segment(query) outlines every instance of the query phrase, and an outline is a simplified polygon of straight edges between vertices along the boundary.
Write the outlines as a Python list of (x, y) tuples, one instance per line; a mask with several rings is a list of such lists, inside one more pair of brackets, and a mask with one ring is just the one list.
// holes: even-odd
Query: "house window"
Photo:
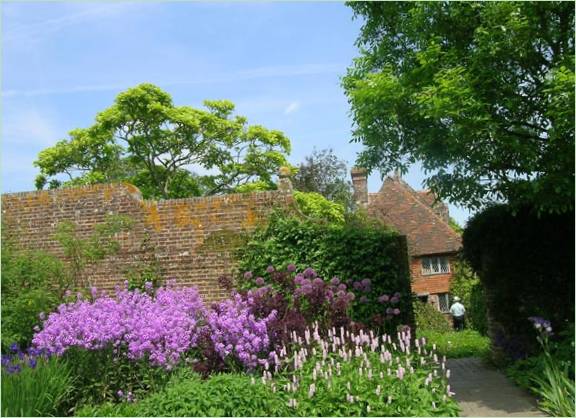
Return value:
[(440, 293), (442, 294), (438, 294), (438, 307), (440, 311), (444, 313), (448, 313), (450, 309), (449, 298), (449, 294), (447, 293)]
[(443, 274), (450, 273), (450, 267), (449, 262), (447, 257), (426, 257), (422, 259), (422, 274), (424, 275)]

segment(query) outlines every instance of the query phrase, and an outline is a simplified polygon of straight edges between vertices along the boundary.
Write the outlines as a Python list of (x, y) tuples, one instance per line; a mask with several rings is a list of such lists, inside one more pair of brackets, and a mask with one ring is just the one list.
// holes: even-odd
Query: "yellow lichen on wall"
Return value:
[(158, 211), (157, 202), (153, 201), (148, 201), (146, 202), (142, 201), (141, 205), (145, 213), (145, 217), (144, 219), (147, 226), (153, 227), (155, 231), (160, 232), (162, 228), (160, 216)]
[(179, 203), (174, 208), (174, 214), (173, 218), (174, 224), (180, 227), (184, 227), (190, 225), (191, 221), (191, 210), (190, 206), (186, 203)]
[(248, 229), (253, 228), (256, 224), (258, 220), (258, 217), (255, 211), (251, 208), (249, 208), (246, 213), (246, 217), (242, 223), (242, 225), (244, 229)]
[(113, 192), (113, 186), (108, 184), (104, 187), (103, 194), (103, 199), (108, 202), (111, 200), (112, 200)]

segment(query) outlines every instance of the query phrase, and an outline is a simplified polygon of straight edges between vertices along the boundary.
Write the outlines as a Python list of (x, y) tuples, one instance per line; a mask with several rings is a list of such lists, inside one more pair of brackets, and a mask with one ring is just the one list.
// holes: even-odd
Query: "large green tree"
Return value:
[[(71, 131), (68, 138), (40, 152), (34, 164), (41, 169), (36, 181), (37, 188), (66, 186), (117, 181), (128, 181), (138, 186), (146, 198), (169, 198), (216, 194), (274, 188), (273, 178), (280, 166), (289, 165), (285, 157), (290, 151), (290, 141), (282, 132), (255, 125), (248, 126), (245, 116), (232, 116), (235, 106), (229, 101), (204, 101), (206, 111), (186, 106), (175, 106), (170, 95), (152, 84), (141, 84), (118, 95), (113, 105), (97, 115), (94, 125)], [(193, 173), (194, 168), (214, 174), (200, 175)], [(67, 180), (61, 180), (63, 174)]]
[(357, 43), (361, 51), (343, 81), (355, 124), (353, 139), (365, 145), (357, 164), (384, 172), (399, 169), (405, 172), (411, 164), (420, 161), (427, 175), (424, 183), (440, 197), (470, 208), (479, 208), (493, 201), (507, 201), (513, 204), (529, 204), (541, 211), (564, 212), (574, 208), (574, 2), (349, 2), (355, 16), (365, 19)]

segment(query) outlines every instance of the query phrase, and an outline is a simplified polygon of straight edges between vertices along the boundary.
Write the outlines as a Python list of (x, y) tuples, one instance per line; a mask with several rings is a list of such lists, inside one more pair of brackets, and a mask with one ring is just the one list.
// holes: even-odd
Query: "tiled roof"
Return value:
[(407, 237), (409, 252), (411, 256), (457, 252), (461, 246), (461, 238), (435, 210), (430, 207), (428, 202), (433, 203), (434, 197), (429, 194), (425, 195), (415, 191), (411, 187), (398, 177), (387, 177), (378, 193), (369, 193), (368, 213), (381, 219)]

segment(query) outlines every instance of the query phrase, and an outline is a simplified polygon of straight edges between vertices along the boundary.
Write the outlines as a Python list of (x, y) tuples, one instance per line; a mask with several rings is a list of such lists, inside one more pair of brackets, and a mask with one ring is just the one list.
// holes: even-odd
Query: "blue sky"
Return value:
[[(361, 145), (349, 142), (351, 134), (349, 107), (339, 81), (358, 52), (354, 44), (362, 22), (352, 19), (352, 11), (342, 3), (333, 2), (251, 3), (25, 3), (2, 3), (2, 191), (9, 192), (33, 190), (37, 170), (32, 164), (39, 151), (66, 137), (70, 130), (91, 125), (97, 112), (109, 106), (120, 91), (143, 82), (151, 82), (169, 92), (177, 105), (201, 106), (203, 99), (229, 99), (235, 103), (238, 114), (247, 116), (249, 122), (281, 130), (291, 139), (293, 151), (289, 159), (295, 165), (316, 149), (333, 148), (338, 156), (352, 166)], [(423, 174), (415, 166), (404, 178), (413, 187), (420, 190)], [(468, 212), (450, 205), (451, 215), (462, 225), (468, 217)], [(379, 172), (369, 177), (369, 192), (377, 191), (381, 184)]]

